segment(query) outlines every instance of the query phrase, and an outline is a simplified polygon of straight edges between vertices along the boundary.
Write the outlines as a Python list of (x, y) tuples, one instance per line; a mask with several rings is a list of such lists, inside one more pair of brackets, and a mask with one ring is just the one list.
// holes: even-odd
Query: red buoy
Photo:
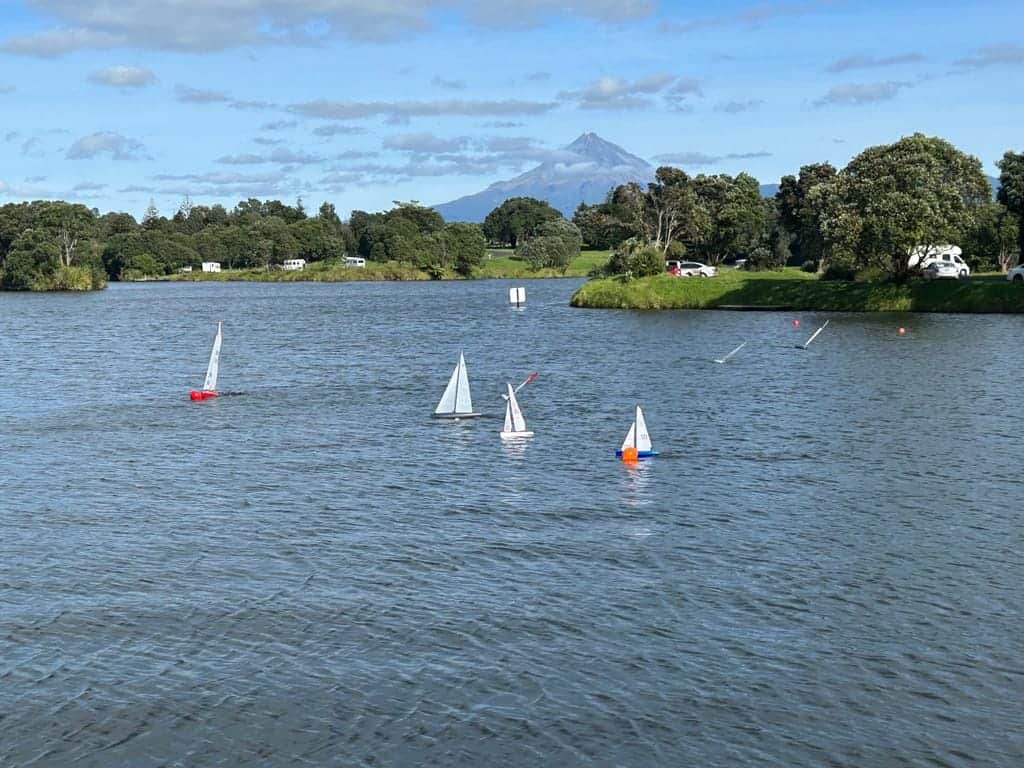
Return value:
[(200, 401), (211, 398), (217, 397), (219, 393), (215, 391), (209, 391), (203, 390), (203, 391), (192, 389), (189, 393), (190, 399), (193, 401)]
[(906, 331), (907, 330), (903, 327), (899, 327), (898, 330), (898, 334), (901, 335), (905, 335)]
[(794, 328), (799, 327), (800, 322), (799, 319), (794, 319), (792, 322)]

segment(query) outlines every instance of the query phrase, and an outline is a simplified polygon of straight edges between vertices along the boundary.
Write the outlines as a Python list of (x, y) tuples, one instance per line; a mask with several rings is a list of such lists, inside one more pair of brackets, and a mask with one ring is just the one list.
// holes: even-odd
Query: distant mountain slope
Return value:
[(609, 190), (625, 182), (636, 181), (645, 185), (654, 178), (654, 169), (645, 161), (592, 133), (584, 133), (551, 160), (545, 161), (535, 168), (510, 180), (498, 182), (478, 193), (433, 207), (448, 221), (481, 222), (490, 211), (510, 197), (527, 196), (547, 201), (566, 216), (570, 218), (580, 202), (591, 204), (603, 201)]

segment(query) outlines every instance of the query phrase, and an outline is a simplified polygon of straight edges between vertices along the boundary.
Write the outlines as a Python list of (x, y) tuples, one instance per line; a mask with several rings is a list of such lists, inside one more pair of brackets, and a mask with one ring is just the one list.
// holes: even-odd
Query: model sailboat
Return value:
[(443, 395), (433, 415), (439, 418), (456, 419), (478, 417), (482, 414), (473, 411), (469, 382), (464, 357), (461, 351), (458, 363), (452, 374)]
[(219, 362), (222, 340), (221, 321), (218, 321), (216, 334), (210, 356), (207, 371), (202, 390), (190, 390), (190, 400), (197, 401), (219, 396), (216, 388), (219, 369)]
[(659, 454), (652, 449), (652, 444), (641, 408), (638, 404), (635, 409), (635, 419), (621, 447), (615, 454), (625, 461), (634, 461), (641, 458), (649, 458)]
[(507, 387), (505, 419), (503, 429), (499, 434), (501, 439), (510, 440), (533, 437), (534, 432), (526, 430), (526, 422), (516, 398), (515, 391), (509, 382)]

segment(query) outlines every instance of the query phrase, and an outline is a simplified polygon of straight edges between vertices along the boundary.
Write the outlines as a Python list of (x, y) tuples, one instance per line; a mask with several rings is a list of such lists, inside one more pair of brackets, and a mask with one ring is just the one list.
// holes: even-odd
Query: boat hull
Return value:
[[(658, 451), (650, 450), (652, 451), (637, 451), (637, 459), (650, 458), (659, 455)], [(616, 450), (616, 457), (622, 457), (622, 450)]]
[(435, 413), (432, 414), (433, 418), (449, 420), (457, 420), (481, 417), (483, 414), (478, 412), (464, 413)]
[(534, 431), (519, 431), (507, 432), (503, 431), (498, 434), (502, 440), (512, 440), (529, 438), (534, 436)]

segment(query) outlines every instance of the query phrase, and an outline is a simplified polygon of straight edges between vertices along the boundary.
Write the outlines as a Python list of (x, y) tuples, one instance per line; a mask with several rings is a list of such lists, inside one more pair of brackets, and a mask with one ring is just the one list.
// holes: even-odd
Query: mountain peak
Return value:
[(654, 169), (644, 160), (627, 152), (621, 147), (602, 138), (593, 132), (585, 132), (563, 149), (551, 153), (551, 157), (529, 171), (509, 180), (496, 182), (482, 192), (434, 207), (448, 220), (480, 221), (495, 207), (511, 197), (526, 196), (545, 200), (569, 217), (580, 202), (594, 203), (603, 201), (609, 190), (628, 181), (649, 182), (654, 176)]

